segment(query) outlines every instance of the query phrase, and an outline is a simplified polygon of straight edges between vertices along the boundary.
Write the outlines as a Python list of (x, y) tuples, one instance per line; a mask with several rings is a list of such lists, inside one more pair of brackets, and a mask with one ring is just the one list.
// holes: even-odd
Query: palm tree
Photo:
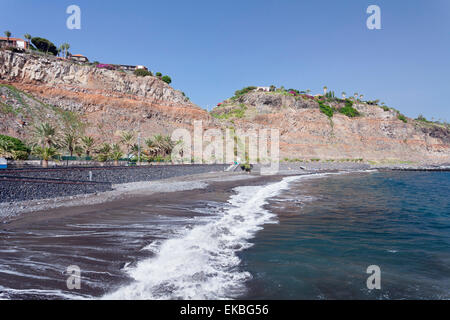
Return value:
[(364, 95), (362, 93), (360, 96), (360, 100), (362, 101), (364, 97)]
[(63, 58), (64, 56), (66, 59), (67, 55), (67, 51), (70, 46), (69, 47), (68, 43), (65, 43), (61, 44), (59, 48), (63, 54)]
[(160, 134), (159, 134), (154, 136), (153, 141), (158, 150), (158, 155), (163, 157), (166, 156), (168, 151), (170, 147), (169, 140), (166, 138), (169, 138)]
[(312, 92), (311, 91), (310, 89), (307, 89), (306, 92), (308, 95)]
[(74, 151), (76, 155), (80, 158), (82, 157), (84, 150), (80, 145), (76, 145)]
[(154, 156), (161, 157), (165, 157), (171, 154), (174, 148), (178, 142), (173, 141), (170, 136), (165, 136), (160, 134), (153, 136), (153, 139), (147, 139), (145, 142), (146, 146), (147, 144), (147, 149), (145, 151), (146, 154), (151, 157)]
[(164, 153), (164, 139), (162, 135), (160, 134), (153, 136), (153, 141), (158, 151), (157, 150), (157, 154), (158, 156)]
[(150, 138), (145, 140), (145, 145), (146, 143), (147, 148), (144, 152), (147, 156), (152, 157), (158, 154), (159, 150), (158, 146), (156, 144), (153, 139)]
[(57, 50), (58, 54), (58, 57), (64, 50), (64, 46), (62, 45), (60, 45)]
[(27, 33), (27, 34), (24, 35), (24, 36), (28, 43), (28, 50), (31, 46), (31, 41), (32, 37), (31, 35)]
[(41, 147), (48, 147), (48, 148), (57, 146), (58, 144), (58, 134), (56, 128), (51, 125), (51, 124), (48, 123), (44, 123), (39, 126), (35, 127), (34, 136), (36, 140), (37, 144), (41, 145)]
[(326, 87), (328, 86), (324, 86), (323, 91), (324, 89), (324, 96), (326, 96), (328, 88)]
[(51, 147), (42, 147), (38, 146), (33, 149), (33, 154), (34, 154), (42, 159), (42, 166), (43, 168), (47, 168), (48, 166), (48, 160), (58, 155), (58, 151), (55, 148)]
[(114, 144), (112, 147), (111, 157), (114, 161), (114, 165), (117, 166), (119, 165), (119, 161), (123, 156), (124, 155), (119, 145), (118, 144)]
[(133, 144), (131, 148), (131, 154), (134, 156), (138, 156), (140, 148), (141, 147), (137, 144)]
[(7, 45), (9, 46), (10, 39), (11, 35), (12, 35), (10, 31), (5, 31), (4, 33), (7, 38)]
[(109, 160), (110, 159), (111, 151), (111, 146), (107, 143), (105, 143), (96, 151), (97, 155), (96, 159), (101, 162), (105, 162)]
[(169, 136), (165, 136), (164, 139), (164, 147), (165, 155), (171, 155), (172, 152), (177, 143), (173, 141), (171, 137)]
[(87, 157), (90, 157), (90, 154), (94, 146), (95, 142), (94, 138), (93, 138), (89, 136), (86, 136), (81, 138), (81, 146), (83, 149)]
[(358, 93), (354, 93), (355, 102), (356, 101), (358, 100)]
[(70, 131), (65, 133), (62, 143), (62, 147), (64, 147), (70, 153), (70, 157), (72, 157), (75, 149), (78, 143), (78, 136), (73, 132)]
[(135, 136), (133, 132), (131, 132), (123, 131), (121, 136), (121, 140), (120, 142), (126, 146), (127, 153), (127, 157), (130, 155), (132, 146), (133, 146), (134, 142)]
[(342, 95), (343, 99), (346, 99), (346, 92), (342, 92)]
[(70, 49), (70, 45), (67, 43), (64, 44), (65, 50), (65, 58), (67, 58), (68, 54), (68, 50)]

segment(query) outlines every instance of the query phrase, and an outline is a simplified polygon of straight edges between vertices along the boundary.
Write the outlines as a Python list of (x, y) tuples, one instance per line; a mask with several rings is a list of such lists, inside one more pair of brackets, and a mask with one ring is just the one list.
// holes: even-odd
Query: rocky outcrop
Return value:
[[(84, 65), (56, 58), (34, 54), (23, 54), (6, 51), (0, 51), (0, 81), (11, 85), (29, 94), (48, 105), (75, 112), (81, 116), (84, 121), (88, 123), (87, 133), (102, 140), (112, 140), (118, 131), (139, 129), (149, 135), (159, 133), (169, 133), (176, 128), (183, 127), (190, 128), (194, 119), (209, 121), (210, 117), (208, 113), (189, 101), (182, 92), (175, 90), (157, 77), (150, 76), (144, 77), (138, 77), (133, 74), (113, 70), (99, 69), (90, 65)], [(18, 122), (27, 122), (27, 119), (22, 119)]]
[[(394, 160), (420, 162), (450, 162), (450, 134), (448, 128), (434, 124), (421, 122), (410, 119), (406, 123), (398, 119), (398, 114), (394, 109), (385, 111), (382, 107), (361, 103), (354, 105), (361, 116), (352, 118), (337, 112), (331, 119), (320, 112), (318, 102), (311, 98), (302, 98), (282, 93), (251, 92), (227, 101), (211, 113), (215, 119), (206, 111), (193, 104), (179, 91), (175, 90), (157, 77), (137, 77), (133, 74), (96, 68), (46, 56), (14, 53), (0, 50), (0, 88), (0, 132), (25, 139), (30, 135), (34, 123), (48, 120), (57, 121), (61, 116), (61, 110), (67, 110), (77, 113), (87, 125), (86, 134), (93, 135), (100, 143), (117, 141), (118, 132), (125, 130), (139, 130), (145, 138), (157, 133), (169, 134), (176, 128), (192, 128), (193, 120), (204, 120), (204, 128), (219, 127), (233, 127), (237, 129), (256, 129), (279, 128), (281, 135), (281, 158), (306, 159), (319, 158), (323, 160), (354, 159), (377, 160)], [(333, 107), (339, 110), (345, 104), (338, 102)], [(18, 88), (22, 93), (13, 89)]]
[(146, 99), (147, 102), (163, 103), (168, 106), (183, 105), (194, 107), (180, 91), (176, 91), (157, 77), (150, 76), (144, 77), (136, 77), (135, 75), (124, 72), (96, 68), (89, 65), (83, 65), (70, 61), (62, 60), (57, 58), (39, 55), (21, 54), (6, 51), (0, 51), (0, 79), (12, 82), (42, 84), (53, 87), (60, 87), (72, 92), (81, 93), (91, 93), (100, 92), (104, 94), (108, 97), (118, 97), (122, 98), (126, 95)]
[(242, 103), (248, 106), (253, 106), (261, 110), (267, 109), (267, 107), (273, 110), (279, 110), (283, 108), (301, 109), (310, 108), (317, 108), (317, 103), (311, 100), (307, 99), (296, 99), (294, 96), (274, 93), (265, 93), (251, 92), (242, 96), (237, 99), (237, 103)]
[[(450, 132), (448, 128), (435, 124), (427, 124), (408, 118), (407, 123), (400, 121), (398, 111), (364, 103), (359, 103), (353, 106), (361, 115), (353, 118), (337, 112), (330, 118), (320, 112), (319, 105), (314, 99), (295, 97), (284, 94), (252, 92), (235, 99), (226, 100), (221, 106), (214, 109), (211, 113), (224, 122), (237, 128), (251, 129), (280, 128), (281, 157), (291, 159), (317, 159), (334, 161), (342, 159), (361, 159), (379, 161), (386, 161), (437, 162), (442, 163), (450, 161)], [(338, 110), (346, 104), (338, 102), (326, 102)], [(234, 112), (237, 110), (245, 110), (245, 113)]]

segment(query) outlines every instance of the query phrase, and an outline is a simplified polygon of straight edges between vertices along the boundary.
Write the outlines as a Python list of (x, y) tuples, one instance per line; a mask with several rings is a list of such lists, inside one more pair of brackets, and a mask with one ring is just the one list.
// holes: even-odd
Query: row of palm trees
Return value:
[[(145, 145), (143, 149), (136, 141), (136, 136), (134, 132), (123, 131), (121, 135), (119, 143), (105, 143), (98, 145), (93, 137), (82, 135), (79, 130), (72, 128), (64, 129), (62, 135), (56, 127), (48, 123), (44, 123), (34, 129), (34, 144), (31, 152), (42, 160), (42, 167), (48, 167), (48, 163), (51, 159), (61, 155), (61, 151), (69, 153), (71, 158), (75, 154), (80, 157), (86, 154), (86, 159), (92, 159), (91, 157), (100, 162), (114, 161), (114, 165), (118, 165), (120, 160), (126, 157), (127, 160), (133, 159), (140, 161), (155, 159), (167, 159), (171, 154), (174, 148), (180, 141), (176, 142), (172, 140), (170, 136), (166, 136), (159, 134), (145, 140)], [(122, 147), (126, 148), (123, 151)]]
[[(362, 100), (364, 97), (364, 95), (356, 93), (354, 93), (354, 99), (357, 100)], [(326, 86), (324, 86), (323, 89), (323, 95), (326, 96), (327, 96), (328, 91), (328, 87)], [(309, 89), (306, 90), (301, 92), (301, 93), (305, 93), (309, 95), (311, 92), (311, 90)], [(345, 99), (347, 98), (347, 94), (346, 92), (342, 92), (342, 98)]]
[[(360, 99), (361, 101), (364, 97), (364, 95), (358, 93), (354, 93), (354, 99), (356, 100)], [(324, 93), (324, 96), (326, 96), (328, 91), (328, 87), (326, 86), (325, 85), (323, 89)], [(347, 94), (346, 92), (342, 92), (342, 98), (346, 100)]]
[(170, 136), (164, 136), (159, 134), (151, 138), (145, 140), (145, 144), (147, 148), (143, 151), (147, 156), (151, 158), (165, 158), (169, 156), (172, 152), (176, 145), (183, 143), (180, 141), (173, 141)]
[(58, 54), (58, 55), (62, 53), (63, 53), (63, 57), (67, 58), (69, 53), (69, 51), (68, 51), (70, 48), (70, 44), (66, 43), (62, 43), (64, 44), (60, 45), (58, 49), (57, 48)]

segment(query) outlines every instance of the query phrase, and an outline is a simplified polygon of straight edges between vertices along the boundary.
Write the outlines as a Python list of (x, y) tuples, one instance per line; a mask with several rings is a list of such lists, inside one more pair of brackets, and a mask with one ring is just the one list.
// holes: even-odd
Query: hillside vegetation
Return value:
[(362, 94), (349, 97), (337, 98), (332, 91), (322, 95), (312, 96), (306, 92), (297, 90), (271, 87), (269, 91), (262, 91), (252, 86), (236, 91), (234, 96), (218, 104), (210, 113), (220, 126), (251, 129), (279, 128), (281, 136), (280, 146), (283, 155), (288, 159), (320, 159), (328, 161), (343, 159), (371, 159), (376, 160), (389, 159), (397, 161), (426, 161), (429, 157), (446, 161), (450, 161), (450, 126), (446, 123), (431, 122), (422, 117), (415, 119), (408, 118), (397, 110), (377, 101), (364, 100)]
[(256, 86), (249, 86), (235, 92), (234, 96), (217, 105), (211, 112), (212, 116), (218, 119), (227, 120), (249, 118), (259, 113), (276, 112), (281, 109), (294, 108), (292, 109), (311, 108), (317, 107), (320, 111), (331, 119), (337, 112), (351, 118), (365, 116), (355, 106), (359, 105), (368, 106), (381, 109), (386, 112), (394, 113), (397, 119), (405, 123), (410, 121), (423, 126), (444, 128), (449, 130), (450, 124), (444, 122), (434, 121), (430, 121), (421, 115), (416, 119), (410, 119), (394, 108), (389, 107), (377, 100), (373, 101), (367, 100), (363, 100), (362, 97), (336, 98), (334, 92), (329, 92), (324, 95), (311, 96), (304, 91), (293, 89), (275, 88), (273, 85), (270, 92), (258, 91)]

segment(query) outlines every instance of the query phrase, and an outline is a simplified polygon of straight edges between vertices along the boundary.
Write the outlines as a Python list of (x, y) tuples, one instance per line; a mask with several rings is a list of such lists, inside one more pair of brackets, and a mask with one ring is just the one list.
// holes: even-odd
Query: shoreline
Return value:
[(274, 177), (278, 180), (286, 176), (299, 175), (308, 175), (322, 173), (348, 172), (375, 171), (450, 171), (448, 165), (391, 165), (381, 165), (373, 166), (361, 163), (280, 163), (279, 171), (274, 175), (261, 175), (257, 173), (260, 169), (260, 165), (255, 167), (255, 173), (249, 174), (242, 172), (214, 172), (188, 175), (159, 180), (125, 183), (112, 185), (112, 190), (108, 191), (52, 198), (0, 203), (0, 223), (5, 224), (30, 214), (44, 214), (49, 210), (93, 206), (127, 200), (143, 198), (157, 194), (206, 189), (212, 183), (216, 182), (260, 180), (269, 177)]
[(118, 184), (114, 184), (111, 191), (60, 197), (47, 199), (27, 200), (25, 201), (0, 203), (0, 223), (6, 224), (18, 218), (32, 214), (45, 214), (45, 211), (66, 208), (71, 208), (92, 206), (145, 197), (160, 193), (173, 193), (173, 192), (203, 189), (208, 186), (208, 182), (220, 181), (247, 180), (254, 176), (238, 173), (215, 172), (211, 173), (198, 174), (153, 181), (137, 182)]
[[(2, 224), (1, 233), (10, 237), (9, 246), (13, 246), (14, 250), (11, 254), (12, 262), (16, 271), (28, 279), (27, 286), (22, 286), (23, 281), (9, 274), (3, 289), (4, 297), (15, 299), (42, 298), (41, 291), (46, 298), (65, 299), (67, 290), (65, 281), (50, 283), (40, 278), (40, 272), (30, 274), (23, 262), (30, 251), (35, 253), (32, 259), (37, 263), (51, 266), (52, 274), (45, 276), (57, 280), (61, 279), (61, 272), (70, 265), (78, 265), (84, 272), (84, 285), (77, 295), (81, 299), (99, 299), (115, 292), (119, 289), (135, 283), (135, 277), (129, 272), (156, 255), (162, 244), (166, 245), (176, 241), (188, 244), (187, 248), (175, 254), (177, 260), (179, 254), (187, 254), (198, 247), (191, 244), (191, 237), (180, 241), (180, 236), (190, 234), (191, 229), (199, 231), (212, 241), (200, 242), (206, 245), (214, 244), (221, 245), (223, 241), (218, 241), (212, 233), (203, 231), (205, 227), (225, 237), (231, 233), (220, 231), (238, 218), (245, 234), (259, 230), (259, 225), (268, 218), (267, 214), (259, 214), (265, 201), (273, 192), (277, 193), (280, 185), (284, 185), (285, 176), (260, 176), (244, 174), (217, 173), (207, 175), (184, 177), (181, 185), (179, 181), (157, 181), (165, 186), (164, 193), (160, 186), (155, 190), (156, 182), (150, 183), (153, 189), (150, 195), (149, 184), (120, 186), (120, 197), (95, 205), (90, 204), (68, 207), (60, 207), (18, 216)], [(233, 253), (226, 261), (233, 262), (236, 257)], [(240, 199), (238, 209), (232, 199)], [(248, 209), (252, 211), (247, 222), (245, 223)], [(220, 208), (230, 213), (225, 215)], [(199, 258), (206, 252), (200, 251)], [(234, 246), (232, 252), (240, 249)], [(223, 253), (231, 254), (227, 249)], [(216, 222), (221, 226), (216, 229)], [(71, 295), (71, 299), (79, 298)], [(305, 177), (311, 175), (303, 173)]]
[[(84, 270), (86, 284), (79, 296), (71, 296), (70, 299), (95, 299), (124, 298), (144, 285), (162, 280), (169, 268), (159, 266), (174, 266), (173, 261), (179, 261), (179, 254), (194, 257), (210, 252), (219, 252), (215, 245), (221, 245), (223, 241), (217, 241), (216, 236), (227, 237), (231, 234), (239, 238), (239, 245), (233, 246), (233, 254), (223, 261), (231, 261), (240, 250), (251, 244), (255, 235), (263, 226), (271, 224), (271, 219), (278, 211), (267, 212), (264, 208), (270, 198), (286, 187), (286, 183), (297, 180), (319, 180), (331, 175), (350, 175), (361, 176), (378, 170), (331, 170), (303, 171), (291, 170), (283, 175), (263, 176), (238, 173), (212, 173), (181, 177), (158, 181), (117, 185), (108, 198), (101, 194), (92, 197), (98, 204), (84, 202), (75, 206), (63, 201), (61, 206), (28, 214), (21, 214), (3, 223), (1, 231), (10, 236), (10, 245), (14, 246), (13, 256), (21, 273), (29, 279), (31, 287), (47, 291), (46, 298), (65, 299), (65, 283), (48, 285), (46, 281), (28, 275), (27, 265), (21, 266), (25, 252), (19, 248), (31, 246), (33, 252), (46, 252), (45, 257), (35, 254), (33, 259), (39, 263), (50, 264), (56, 271), (52, 279), (60, 279), (61, 270), (74, 263)], [(12, 294), (11, 298), (43, 298), (40, 294), (26, 287), (20, 290), (20, 282), (10, 275), (4, 291)], [(239, 228), (230, 233), (220, 232), (237, 221)], [(146, 268), (153, 268), (160, 273), (148, 280)], [(198, 274), (196, 270), (184, 270), (188, 279), (193, 274)], [(247, 269), (237, 274), (245, 277)], [(228, 253), (226, 244), (222, 253)], [(99, 283), (109, 283), (105, 287)], [(97, 277), (102, 274), (100, 282)], [(315, 185), (321, 182), (311, 182)]]

